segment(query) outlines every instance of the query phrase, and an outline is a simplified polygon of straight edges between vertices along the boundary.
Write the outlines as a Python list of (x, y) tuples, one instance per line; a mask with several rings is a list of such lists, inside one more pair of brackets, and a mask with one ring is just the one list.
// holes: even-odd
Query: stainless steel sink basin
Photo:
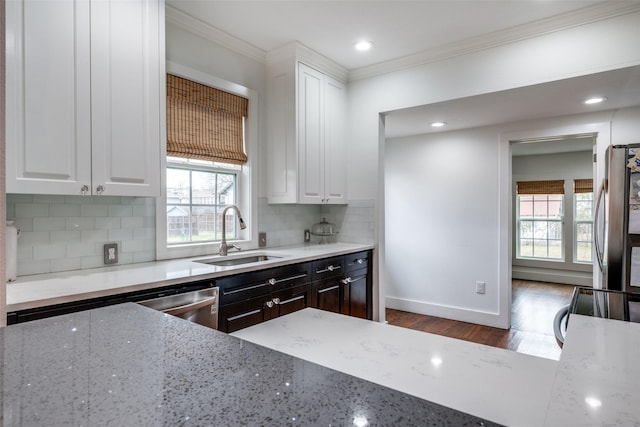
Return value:
[(195, 262), (203, 263), (211, 265), (220, 266), (233, 266), (252, 263), (263, 262), (275, 259), (281, 258), (280, 256), (276, 256), (263, 254), (257, 254), (255, 255), (251, 255), (240, 257), (220, 257), (198, 260)]

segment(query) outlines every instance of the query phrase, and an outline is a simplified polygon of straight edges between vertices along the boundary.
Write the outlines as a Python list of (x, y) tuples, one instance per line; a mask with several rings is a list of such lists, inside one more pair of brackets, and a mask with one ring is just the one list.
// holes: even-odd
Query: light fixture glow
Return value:
[(355, 44), (355, 49), (359, 51), (366, 51), (372, 48), (373, 44), (373, 42), (365, 40), (364, 40)]
[(602, 406), (602, 403), (598, 398), (589, 396), (585, 398), (585, 401), (591, 408), (596, 409)]
[(354, 417), (353, 424), (354, 426), (359, 427), (365, 427), (369, 424), (367, 419), (365, 416), (361, 415), (357, 415)]
[(593, 98), (586, 99), (583, 103), (589, 105), (601, 103), (607, 99), (606, 97), (591, 97)]
[(440, 357), (436, 356), (435, 356), (431, 358), (431, 364), (435, 367), (439, 367), (443, 362), (443, 361)]
[(429, 124), (433, 127), (437, 127), (436, 128), (445, 126), (448, 123), (444, 122), (433, 122)]

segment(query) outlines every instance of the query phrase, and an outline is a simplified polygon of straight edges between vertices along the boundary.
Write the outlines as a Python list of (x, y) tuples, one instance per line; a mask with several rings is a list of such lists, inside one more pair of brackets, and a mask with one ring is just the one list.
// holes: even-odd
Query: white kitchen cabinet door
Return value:
[(83, 186), (88, 190), (91, 184), (90, 69), (90, 12), (89, 3), (84, 0), (61, 0), (57, 1), (6, 1), (6, 192), (11, 193), (75, 194), (81, 194)]
[(68, 195), (97, 194), (128, 196), (156, 196), (160, 195), (161, 133), (161, 102), (164, 96), (164, 17), (162, 0), (59, 0), (53, 1), (31, 0), (16, 1), (6, 3), (7, 21), (6, 168), (7, 192)]
[(298, 65), (298, 91), (297, 95), (298, 103), (298, 157), (299, 203), (314, 204), (324, 203), (324, 159), (324, 75), (317, 71), (303, 64)]
[(345, 133), (345, 88), (343, 84), (300, 62), (298, 70), (298, 153), (299, 195), (298, 202), (302, 204), (346, 204)]
[(160, 196), (160, 166), (161, 146), (160, 142), (161, 102), (165, 92), (163, 88), (164, 58), (164, 27), (162, 10), (163, 3), (156, 0), (146, 0), (111, 1), (97, 0), (91, 3), (92, 127), (92, 190), (94, 194), (134, 196)]
[(324, 139), (324, 203), (331, 204), (347, 204), (346, 189), (346, 157), (347, 153), (346, 140), (346, 90), (344, 84), (327, 76), (325, 80)]

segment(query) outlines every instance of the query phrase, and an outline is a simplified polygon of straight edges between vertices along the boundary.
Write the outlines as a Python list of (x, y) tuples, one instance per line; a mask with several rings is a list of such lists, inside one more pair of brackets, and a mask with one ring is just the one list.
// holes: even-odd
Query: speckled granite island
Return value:
[(35, 321), (0, 329), (2, 399), (2, 426), (112, 425), (121, 426), (173, 426), (182, 425), (205, 426), (323, 426), (494, 425), (480, 419), (259, 345), (133, 304), (129, 303)]

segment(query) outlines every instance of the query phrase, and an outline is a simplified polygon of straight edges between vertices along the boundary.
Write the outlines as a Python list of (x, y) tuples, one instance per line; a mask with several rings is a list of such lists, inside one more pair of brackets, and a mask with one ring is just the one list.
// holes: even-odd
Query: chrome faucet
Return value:
[(229, 248), (234, 248), (241, 251), (241, 248), (234, 244), (229, 245), (226, 241), (226, 212), (230, 209), (234, 209), (237, 215), (239, 223), (241, 229), (245, 229), (246, 225), (238, 208), (236, 205), (227, 205), (222, 212), (222, 237), (220, 245), (219, 255), (226, 256)]

